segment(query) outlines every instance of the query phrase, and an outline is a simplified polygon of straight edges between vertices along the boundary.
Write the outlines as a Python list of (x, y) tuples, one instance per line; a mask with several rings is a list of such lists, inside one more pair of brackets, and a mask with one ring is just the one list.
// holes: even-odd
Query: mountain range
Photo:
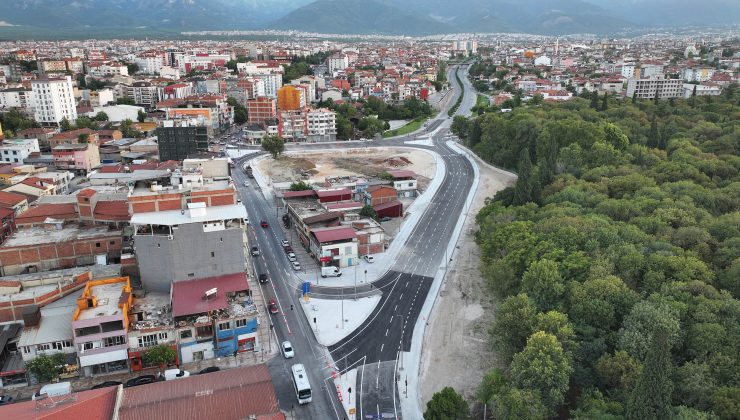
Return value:
[(468, 32), (515, 32), (553, 35), (557, 34), (588, 33), (606, 34), (655, 26), (670, 27), (690, 25), (707, 26), (740, 23), (740, 0), (704, 0), (700, 6), (689, 0), (292, 0), (0, 0), (0, 36), (11, 38), (15, 34), (61, 38), (76, 36), (139, 36), (145, 34), (171, 36), (183, 31), (276, 29), (326, 33), (423, 35)]

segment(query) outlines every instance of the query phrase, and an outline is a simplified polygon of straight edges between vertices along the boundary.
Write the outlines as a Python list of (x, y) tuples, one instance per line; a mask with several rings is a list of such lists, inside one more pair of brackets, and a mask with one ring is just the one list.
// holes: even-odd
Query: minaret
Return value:
[(559, 38), (556, 38), (555, 53), (556, 58), (558, 56), (559, 48)]

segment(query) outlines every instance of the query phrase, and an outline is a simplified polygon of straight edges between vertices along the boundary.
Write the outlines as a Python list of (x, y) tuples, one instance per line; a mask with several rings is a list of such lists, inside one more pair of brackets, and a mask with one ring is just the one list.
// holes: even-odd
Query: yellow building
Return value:
[(302, 109), (305, 105), (305, 90), (295, 86), (287, 85), (282, 87), (278, 91), (278, 109), (282, 111), (289, 111)]

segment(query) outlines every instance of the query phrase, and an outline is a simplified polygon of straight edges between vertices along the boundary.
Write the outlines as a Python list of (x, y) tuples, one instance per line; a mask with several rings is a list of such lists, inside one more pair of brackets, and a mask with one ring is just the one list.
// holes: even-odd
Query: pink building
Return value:
[(57, 146), (52, 149), (52, 153), (54, 164), (57, 168), (73, 171), (79, 174), (86, 174), (101, 164), (98, 145), (89, 143), (83, 143), (81, 144), (64, 144)]

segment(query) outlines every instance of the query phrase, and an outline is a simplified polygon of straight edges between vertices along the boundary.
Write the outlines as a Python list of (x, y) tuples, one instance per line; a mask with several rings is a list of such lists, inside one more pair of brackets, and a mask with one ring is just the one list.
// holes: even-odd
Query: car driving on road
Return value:
[(251, 249), (251, 255), (254, 256), (258, 256), (260, 255), (260, 251), (258, 247), (256, 246), (252, 246)]
[(290, 341), (283, 341), (281, 345), (282, 350), (283, 354), (286, 359), (293, 358), (294, 356), (294, 351), (292, 345)]
[(279, 310), (275, 298), (270, 298), (269, 300), (268, 307), (269, 311), (273, 314), (277, 314)]
[(258, 277), (260, 283), (266, 283), (268, 282), (268, 278), (267, 274), (263, 273), (260, 273)]
[(264, 220), (261, 220), (260, 225), (263, 228), (268, 228), (269, 226), (268, 222)]

